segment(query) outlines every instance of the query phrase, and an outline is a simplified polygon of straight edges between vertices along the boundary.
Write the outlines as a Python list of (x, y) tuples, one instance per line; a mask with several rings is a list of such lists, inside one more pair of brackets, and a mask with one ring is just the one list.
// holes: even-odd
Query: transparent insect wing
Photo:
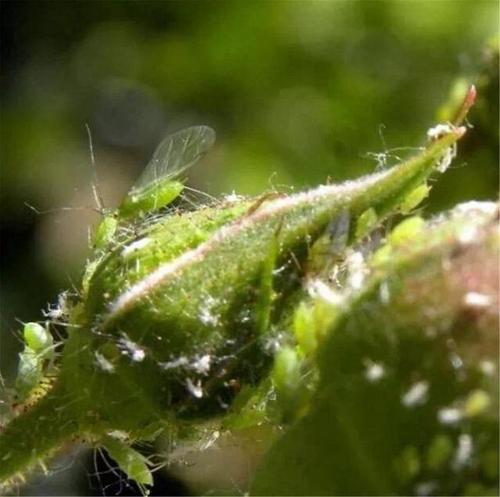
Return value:
[(214, 144), (216, 135), (214, 130), (207, 126), (201, 125), (187, 128), (177, 132), (168, 136), (159, 144), (150, 161), (136, 182), (132, 190), (137, 193), (144, 189), (153, 185), (157, 182), (175, 178), (186, 169), (194, 165)]

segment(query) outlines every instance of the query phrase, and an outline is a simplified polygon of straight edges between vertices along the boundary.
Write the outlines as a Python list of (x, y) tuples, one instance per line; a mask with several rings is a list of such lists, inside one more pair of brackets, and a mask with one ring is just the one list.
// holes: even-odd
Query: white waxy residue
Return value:
[(439, 162), (436, 168), (440, 173), (445, 173), (448, 168), (457, 154), (457, 147), (455, 143), (453, 145), (446, 149), (446, 150), (443, 156)]
[(439, 410), (437, 415), (439, 422), (445, 425), (452, 425), (457, 423), (461, 421), (463, 417), (463, 411), (456, 407), (447, 407)]
[(379, 290), (379, 294), (380, 302), (385, 305), (389, 304), (391, 295), (390, 296), (390, 291), (388, 283), (385, 281), (380, 284)]
[(113, 373), (115, 369), (115, 366), (107, 359), (101, 354), (99, 352), (95, 352), (94, 355), (96, 363), (99, 368), (105, 372), (109, 373)]
[(218, 315), (214, 313), (214, 309), (218, 303), (217, 300), (209, 296), (205, 300), (203, 306), (200, 310), (199, 316), (199, 320), (205, 325), (215, 327), (220, 324), (219, 317)]
[(479, 363), (479, 367), (482, 373), (487, 376), (493, 376), (495, 373), (496, 367), (494, 362), (490, 360), (483, 360)]
[(344, 304), (344, 297), (340, 293), (335, 291), (329, 286), (319, 279), (315, 279), (310, 281), (307, 288), (310, 296), (314, 298), (320, 298), (326, 302), (330, 304), (336, 306)]
[(123, 334), (123, 337), (119, 339), (119, 344), (125, 354), (129, 355), (131, 359), (135, 362), (142, 362), (145, 357), (145, 350), (136, 343), (131, 340), (126, 334)]
[(480, 308), (486, 308), (490, 306), (493, 302), (493, 298), (489, 295), (484, 294), (476, 292), (467, 292), (464, 297), (464, 304), (469, 307)]
[(403, 395), (401, 399), (402, 403), (407, 407), (413, 407), (424, 404), (427, 401), (429, 385), (427, 381), (421, 381), (412, 385)]
[(454, 469), (457, 470), (467, 465), (470, 461), (473, 451), (473, 442), (472, 437), (468, 434), (461, 434), (458, 439), (458, 446), (455, 453), (453, 462), (452, 464)]
[(277, 335), (268, 337), (264, 340), (263, 347), (266, 352), (272, 355), (276, 354), (282, 349), (283, 345), (283, 333), (278, 333)]
[(199, 318), (202, 323), (206, 325), (212, 326), (216, 326), (219, 322), (219, 320), (217, 316), (212, 313), (209, 308), (204, 307), (201, 311), (199, 315)]
[(192, 369), (193, 369), (199, 374), (206, 374), (209, 372), (211, 363), (211, 355), (207, 354), (194, 361), (196, 362), (192, 363)]
[(370, 360), (365, 360), (364, 363), (366, 368), (365, 372), (365, 376), (367, 380), (371, 383), (377, 382), (385, 376), (385, 370), (384, 366), (380, 363), (373, 362)]
[(348, 268), (348, 284), (350, 288), (357, 291), (361, 289), (365, 280), (365, 277), (367, 273), (367, 269), (364, 260), (363, 254), (359, 251), (354, 251), (349, 253), (346, 259), (346, 263)]
[[(450, 124), (439, 124), (431, 128), (427, 132), (427, 137), (430, 141), (434, 141), (446, 135), (448, 135), (454, 131), (454, 127)], [(447, 170), (450, 165), (452, 160), (456, 157), (457, 153), (457, 146), (455, 142), (454, 144), (447, 148), (436, 169), (441, 173), (443, 173)]]
[(138, 362), (139, 362), (143, 361), (145, 357), (145, 353), (144, 349), (138, 348), (132, 352), (132, 360)]
[(418, 496), (426, 497), (434, 494), (437, 486), (435, 482), (429, 481), (428, 482), (424, 482), (418, 483), (415, 487), (415, 494)]
[(464, 366), (463, 361), (458, 354), (454, 353), (451, 353), (449, 357), (451, 363), (454, 369), (460, 369)]
[(453, 212), (460, 216), (467, 215), (474, 215), (478, 213), (481, 213), (485, 215), (492, 216), (497, 212), (498, 208), (497, 204), (495, 202), (483, 201), (469, 201), (460, 204), (453, 208)]
[(196, 398), (198, 398), (198, 399), (203, 397), (203, 392), (201, 384), (201, 381), (197, 381), (196, 383), (193, 383), (191, 379), (187, 378), (186, 381), (186, 385), (188, 392)]
[(148, 245), (152, 240), (152, 239), (146, 237), (135, 241), (131, 243), (124, 248), (121, 253), (122, 257), (126, 258)]
[(68, 292), (64, 291), (58, 295), (58, 301), (57, 305), (53, 306), (49, 304), (47, 312), (42, 310), (43, 315), (48, 318), (52, 320), (57, 320), (65, 318), (69, 314), (68, 297)]
[[(434, 141), (440, 138), (453, 132), (455, 128), (450, 124), (439, 124), (434, 127), (430, 128), (427, 132), (427, 136), (430, 141)], [(457, 149), (455, 142), (454, 144), (447, 148), (437, 167), (437, 170), (442, 173), (446, 171), (452, 161), (456, 157)]]
[(220, 432), (217, 430), (215, 430), (206, 441), (203, 442), (200, 448), (202, 450), (206, 450), (213, 446), (220, 436)]
[(159, 362), (158, 364), (162, 369), (167, 370), (174, 369), (185, 366), (189, 364), (189, 360), (186, 356), (182, 356), (174, 360), (166, 362)]
[(234, 191), (230, 194), (228, 194), (224, 196), (224, 201), (230, 203), (237, 203), (245, 199), (244, 198), (244, 197), (240, 195), (236, 194)]
[(447, 135), (453, 132), (453, 128), (451, 124), (441, 123), (427, 130), (427, 136), (429, 140), (436, 140), (443, 136)]
[(478, 232), (477, 227), (471, 224), (465, 224), (460, 230), (458, 234), (458, 241), (462, 244), (471, 244), (476, 240), (478, 236)]
[(107, 432), (107, 435), (113, 438), (121, 441), (125, 441), (129, 439), (129, 436), (127, 432), (120, 430), (114, 430)]

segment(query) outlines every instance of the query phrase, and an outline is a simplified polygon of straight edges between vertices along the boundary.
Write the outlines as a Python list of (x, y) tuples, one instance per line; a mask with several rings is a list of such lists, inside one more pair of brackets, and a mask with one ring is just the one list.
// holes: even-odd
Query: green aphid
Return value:
[(369, 208), (360, 215), (356, 227), (356, 236), (360, 239), (372, 231), (377, 224), (378, 220), (376, 212), (373, 208)]
[(96, 249), (103, 249), (112, 241), (118, 227), (118, 220), (116, 215), (105, 215), (97, 227), (94, 236), (93, 244)]
[(111, 458), (116, 462), (120, 470), (124, 472), (130, 480), (134, 480), (143, 494), (146, 495), (149, 493), (146, 486), (153, 485), (153, 479), (150, 468), (151, 464), (147, 458), (122, 441), (110, 436), (105, 436), (101, 443), (108, 453)]
[(47, 327), (44, 327), (37, 323), (31, 322), (24, 325), (23, 336), (25, 344), (24, 349), (19, 355), (18, 370), (16, 380), (16, 390), (18, 402), (23, 402), (29, 399), (31, 394), (40, 384), (43, 380), (45, 376), (47, 362), (54, 359), (55, 353), (53, 343), (53, 338)]
[(49, 330), (37, 323), (33, 322), (29, 322), (24, 325), (23, 333), (23, 337), (27, 347), (31, 348), (35, 352), (39, 353), (47, 349), (53, 345), (53, 338)]
[(426, 182), (420, 185), (407, 195), (401, 204), (400, 209), (402, 214), (408, 214), (420, 204), (429, 194), (430, 188)]
[(300, 408), (302, 402), (307, 393), (307, 386), (310, 382), (304, 376), (306, 372), (311, 373), (305, 366), (304, 359), (296, 349), (285, 345), (276, 355), (271, 376), (274, 388), (280, 408), (283, 421), (287, 421), (295, 417)]
[(181, 173), (193, 165), (211, 148), (215, 141), (215, 131), (210, 127), (201, 125), (187, 128), (166, 137), (157, 148), (150, 161), (135, 184), (125, 197), (118, 210), (118, 219), (128, 219), (133, 218), (140, 214), (146, 214), (166, 206), (178, 197), (184, 188), (183, 183), (177, 179)]
[(19, 354), (19, 361), (15, 386), (16, 388), (17, 402), (23, 402), (29, 399), (30, 395), (39, 384), (43, 377), (43, 371), (42, 362), (36, 352), (27, 347)]
[(116, 211), (111, 214), (107, 214), (97, 227), (94, 239), (95, 248), (104, 248), (113, 238), (120, 223), (136, 220), (165, 207), (172, 203), (184, 191), (184, 183), (178, 178), (182, 173), (199, 161), (215, 142), (215, 131), (207, 126), (201, 125), (187, 128), (167, 136), (158, 146), (151, 159), (134, 185), (129, 191)]

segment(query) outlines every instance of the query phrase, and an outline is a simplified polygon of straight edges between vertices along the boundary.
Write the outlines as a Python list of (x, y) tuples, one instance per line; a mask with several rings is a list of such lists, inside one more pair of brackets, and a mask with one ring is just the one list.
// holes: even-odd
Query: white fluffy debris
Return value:
[(206, 374), (209, 372), (211, 364), (212, 357), (208, 354), (204, 355), (198, 359), (191, 365), (193, 370), (199, 374)]
[(246, 198), (242, 196), (237, 194), (234, 191), (230, 194), (228, 194), (224, 196), (224, 201), (231, 204), (233, 203), (237, 203), (245, 199)]
[(201, 381), (198, 380), (195, 385), (191, 379), (187, 378), (186, 381), (186, 386), (189, 393), (194, 396), (194, 397), (199, 399), (203, 397), (203, 392), (201, 384)]
[(366, 368), (365, 372), (365, 376), (367, 380), (371, 383), (377, 382), (385, 376), (386, 372), (384, 366), (380, 363), (374, 362), (370, 360), (366, 360), (364, 363)]
[(151, 238), (146, 237), (141, 239), (140, 239), (133, 242), (128, 245), (123, 249), (121, 253), (122, 257), (126, 258), (132, 255), (149, 244), (152, 240)]
[(427, 132), (427, 136), (429, 140), (433, 141), (438, 139), (453, 132), (453, 126), (450, 124), (446, 123), (442, 123), (430, 128)]
[(346, 262), (348, 269), (348, 284), (352, 290), (357, 291), (361, 289), (364, 283), (368, 270), (367, 270), (363, 255), (360, 251), (352, 251), (347, 255)]
[(403, 404), (407, 407), (412, 407), (424, 404), (427, 400), (429, 386), (428, 382), (424, 381), (420, 381), (412, 385), (403, 395), (401, 400)]
[(174, 369), (186, 366), (189, 364), (189, 360), (186, 356), (182, 356), (178, 358), (177, 359), (165, 362), (159, 362), (158, 364), (162, 369), (167, 370)]
[(462, 420), (463, 416), (463, 411), (456, 407), (447, 407), (439, 410), (438, 413), (438, 419), (441, 424), (448, 425), (452, 425), (457, 423)]
[(339, 306), (343, 304), (345, 299), (342, 294), (334, 290), (320, 279), (314, 279), (309, 282), (307, 286), (308, 291), (309, 295), (313, 298), (319, 298), (330, 304), (335, 306)]
[[(427, 136), (430, 141), (434, 141), (440, 138), (453, 132), (454, 130), (454, 126), (450, 124), (439, 124), (434, 127), (430, 128), (427, 132)], [(455, 143), (448, 148), (441, 159), (437, 167), (437, 170), (442, 173), (446, 171), (452, 161), (456, 156), (457, 152), (457, 148)]]
[(47, 311), (42, 310), (42, 314), (46, 317), (54, 321), (63, 319), (68, 316), (69, 312), (68, 297), (68, 292), (64, 291), (58, 295), (58, 303), (53, 306), (49, 304)]
[(131, 340), (126, 334), (123, 334), (122, 338), (119, 339), (119, 344), (122, 350), (122, 353), (129, 355), (133, 362), (142, 362), (146, 355), (145, 350), (136, 343)]
[(113, 373), (115, 369), (115, 366), (107, 359), (101, 354), (99, 352), (95, 352), (94, 357), (95, 357), (95, 361), (98, 367), (103, 371), (107, 373)]
[(484, 294), (477, 292), (467, 292), (464, 297), (464, 304), (469, 307), (478, 308), (486, 308), (492, 305), (494, 299), (489, 295)]
[(470, 462), (473, 451), (473, 442), (472, 437), (468, 434), (461, 434), (458, 439), (458, 446), (455, 453), (453, 462), (453, 466), (455, 470), (457, 470), (465, 466)]
[(200, 310), (199, 316), (198, 316), (201, 323), (207, 326), (215, 327), (219, 325), (220, 323), (219, 317), (214, 311), (218, 304), (217, 300), (210, 296), (205, 299), (203, 306)]

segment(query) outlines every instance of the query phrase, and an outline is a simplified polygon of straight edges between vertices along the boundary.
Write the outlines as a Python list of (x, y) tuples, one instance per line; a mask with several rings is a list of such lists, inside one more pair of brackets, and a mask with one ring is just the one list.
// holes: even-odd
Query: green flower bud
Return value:
[[(255, 384), (265, 376), (280, 342), (273, 334), (273, 325), (287, 317), (295, 297), (301, 289), (309, 248), (341, 213), (351, 218), (353, 228), (361, 214), (372, 208), (378, 221), (399, 209), (401, 202), (432, 173), (448, 150), (465, 132), (464, 128), (451, 128), (415, 157), (389, 170), (340, 185), (327, 185), (286, 197), (260, 199), (204, 208), (191, 212), (172, 212), (151, 222), (137, 214), (137, 222), (129, 226), (119, 214), (120, 223), (105, 248), (99, 247), (86, 272), (81, 298), (70, 311), (69, 336), (62, 353), (59, 377), (53, 389), (27, 413), (14, 419), (0, 435), (0, 479), (8, 479), (50, 454), (72, 436), (81, 435), (98, 443), (112, 430), (125, 431), (130, 441), (141, 438), (154, 427), (182, 420), (205, 418), (223, 413), (236, 393), (233, 384)], [(211, 135), (203, 128), (194, 130), (204, 146)], [(348, 235), (349, 244), (357, 239), (354, 229)], [(138, 193), (145, 195), (148, 188), (142, 187)]]

